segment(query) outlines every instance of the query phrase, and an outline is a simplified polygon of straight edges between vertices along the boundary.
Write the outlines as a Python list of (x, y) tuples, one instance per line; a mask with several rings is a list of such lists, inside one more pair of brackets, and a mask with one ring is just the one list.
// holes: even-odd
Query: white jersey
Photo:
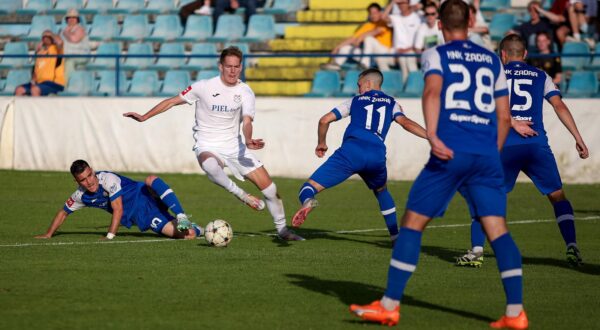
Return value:
[(196, 143), (194, 147), (235, 148), (241, 143), (240, 126), (243, 116), (255, 117), (255, 95), (248, 85), (240, 81), (236, 86), (230, 87), (225, 85), (219, 76), (209, 79), (197, 81), (180, 93), (180, 97), (189, 104), (195, 103), (195, 125), (193, 129)]

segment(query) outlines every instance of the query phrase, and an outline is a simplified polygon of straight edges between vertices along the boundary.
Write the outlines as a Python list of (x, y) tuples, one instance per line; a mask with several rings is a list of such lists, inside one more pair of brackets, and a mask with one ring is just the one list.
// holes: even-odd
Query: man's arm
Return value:
[(429, 74), (425, 79), (425, 85), (422, 98), (423, 110), (426, 128), (426, 137), (429, 141), (433, 155), (443, 160), (448, 160), (453, 158), (453, 151), (444, 144), (437, 136), (437, 131), (440, 109), (441, 88), (443, 84), (443, 77), (437, 74)]
[(321, 117), (318, 124), (318, 143), (315, 149), (315, 153), (320, 159), (324, 156), (328, 149), (326, 142), (326, 138), (328, 130), (330, 123), (337, 120), (336, 116), (333, 112), (329, 112)]
[(123, 213), (123, 208), (122, 199), (121, 195), (115, 199), (115, 200), (111, 201), (111, 207), (113, 210), (111, 224), (108, 230), (107, 236), (106, 236), (101, 239), (112, 239), (117, 233), (118, 229)]
[(511, 127), (520, 135), (525, 138), (535, 136), (539, 135), (538, 134), (538, 133), (529, 126), (533, 126), (533, 122), (526, 120), (516, 120), (513, 118), (511, 118)]
[(497, 144), (498, 150), (501, 150), (503, 147), (510, 129), (511, 125), (511, 114), (509, 106), (509, 97), (506, 95), (495, 99), (496, 106), (497, 126), (498, 133), (497, 134)]
[(155, 116), (168, 110), (174, 106), (179, 105), (186, 103), (179, 95), (166, 99), (162, 101), (145, 114), (141, 115), (135, 112), (128, 112), (123, 114), (124, 117), (128, 117), (133, 119), (139, 122), (143, 122)]
[(252, 139), (253, 131), (253, 118), (249, 116), (243, 116), (243, 123), (242, 130), (244, 137), (246, 145), (249, 149), (256, 150), (264, 148), (265, 142), (261, 139)]
[(58, 229), (63, 223), (69, 214), (61, 208), (56, 214), (50, 226), (45, 234), (35, 236), (35, 238), (42, 239), (47, 239), (51, 238)]
[(574, 138), (576, 142), (576, 148), (579, 154), (580, 158), (585, 159), (589, 157), (589, 153), (588, 149), (583, 140), (577, 128), (576, 124), (572, 115), (568, 108), (559, 95), (553, 95), (549, 100), (555, 111), (558, 117), (565, 127), (567, 128)]
[(417, 136), (422, 138), (427, 139), (427, 135), (426, 131), (422, 126), (405, 116), (399, 116), (395, 118), (395, 120), (398, 124), (402, 126), (402, 128), (411, 133)]

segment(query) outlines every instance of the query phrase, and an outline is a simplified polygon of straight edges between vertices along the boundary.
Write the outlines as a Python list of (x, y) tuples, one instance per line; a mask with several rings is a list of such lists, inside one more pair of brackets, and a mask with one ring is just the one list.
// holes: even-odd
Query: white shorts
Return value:
[(209, 152), (219, 159), (224, 165), (228, 167), (236, 178), (241, 181), (245, 181), (244, 176), (263, 166), (262, 162), (255, 157), (246, 147), (242, 142), (236, 148), (221, 148), (202, 146), (194, 146), (194, 151), (197, 158), (204, 152)]

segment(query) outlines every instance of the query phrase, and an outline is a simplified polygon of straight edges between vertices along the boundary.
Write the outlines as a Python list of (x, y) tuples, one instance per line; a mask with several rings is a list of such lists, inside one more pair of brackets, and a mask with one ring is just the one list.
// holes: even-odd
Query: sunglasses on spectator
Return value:
[(437, 15), (437, 12), (432, 12), (434, 13), (429, 12), (431, 13), (425, 13), (425, 16), (433, 16)]

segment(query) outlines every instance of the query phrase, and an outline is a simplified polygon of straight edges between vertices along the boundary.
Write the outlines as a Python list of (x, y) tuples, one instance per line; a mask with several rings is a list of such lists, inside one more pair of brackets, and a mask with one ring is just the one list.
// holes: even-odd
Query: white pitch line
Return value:
[[(144, 243), (169, 242), (181, 241), (176, 239), (163, 238), (161, 239), (125, 240), (100, 241), (88, 242), (63, 242), (41, 243), (20, 243), (0, 245), (0, 248), (20, 247), (41, 246), (58, 246), (81, 245), (110, 244)], [(332, 234), (344, 234), (361, 233), (381, 231), (388, 231), (384, 228), (379, 228), (375, 229), (347, 230), (314, 232), (309, 235), (314, 236)], [(514, 225), (555, 222), (555, 219), (531, 219), (527, 220), (508, 221), (508, 225)], [(430, 225), (426, 228), (430, 229), (442, 228), (465, 227), (469, 226), (472, 224), (469, 223), (465, 224)], [(235, 236), (255, 237), (268, 236), (276, 236), (276, 234), (236, 234)], [(590, 216), (586, 217), (576, 218), (576, 221), (586, 221), (599, 220), (600, 216)]]

